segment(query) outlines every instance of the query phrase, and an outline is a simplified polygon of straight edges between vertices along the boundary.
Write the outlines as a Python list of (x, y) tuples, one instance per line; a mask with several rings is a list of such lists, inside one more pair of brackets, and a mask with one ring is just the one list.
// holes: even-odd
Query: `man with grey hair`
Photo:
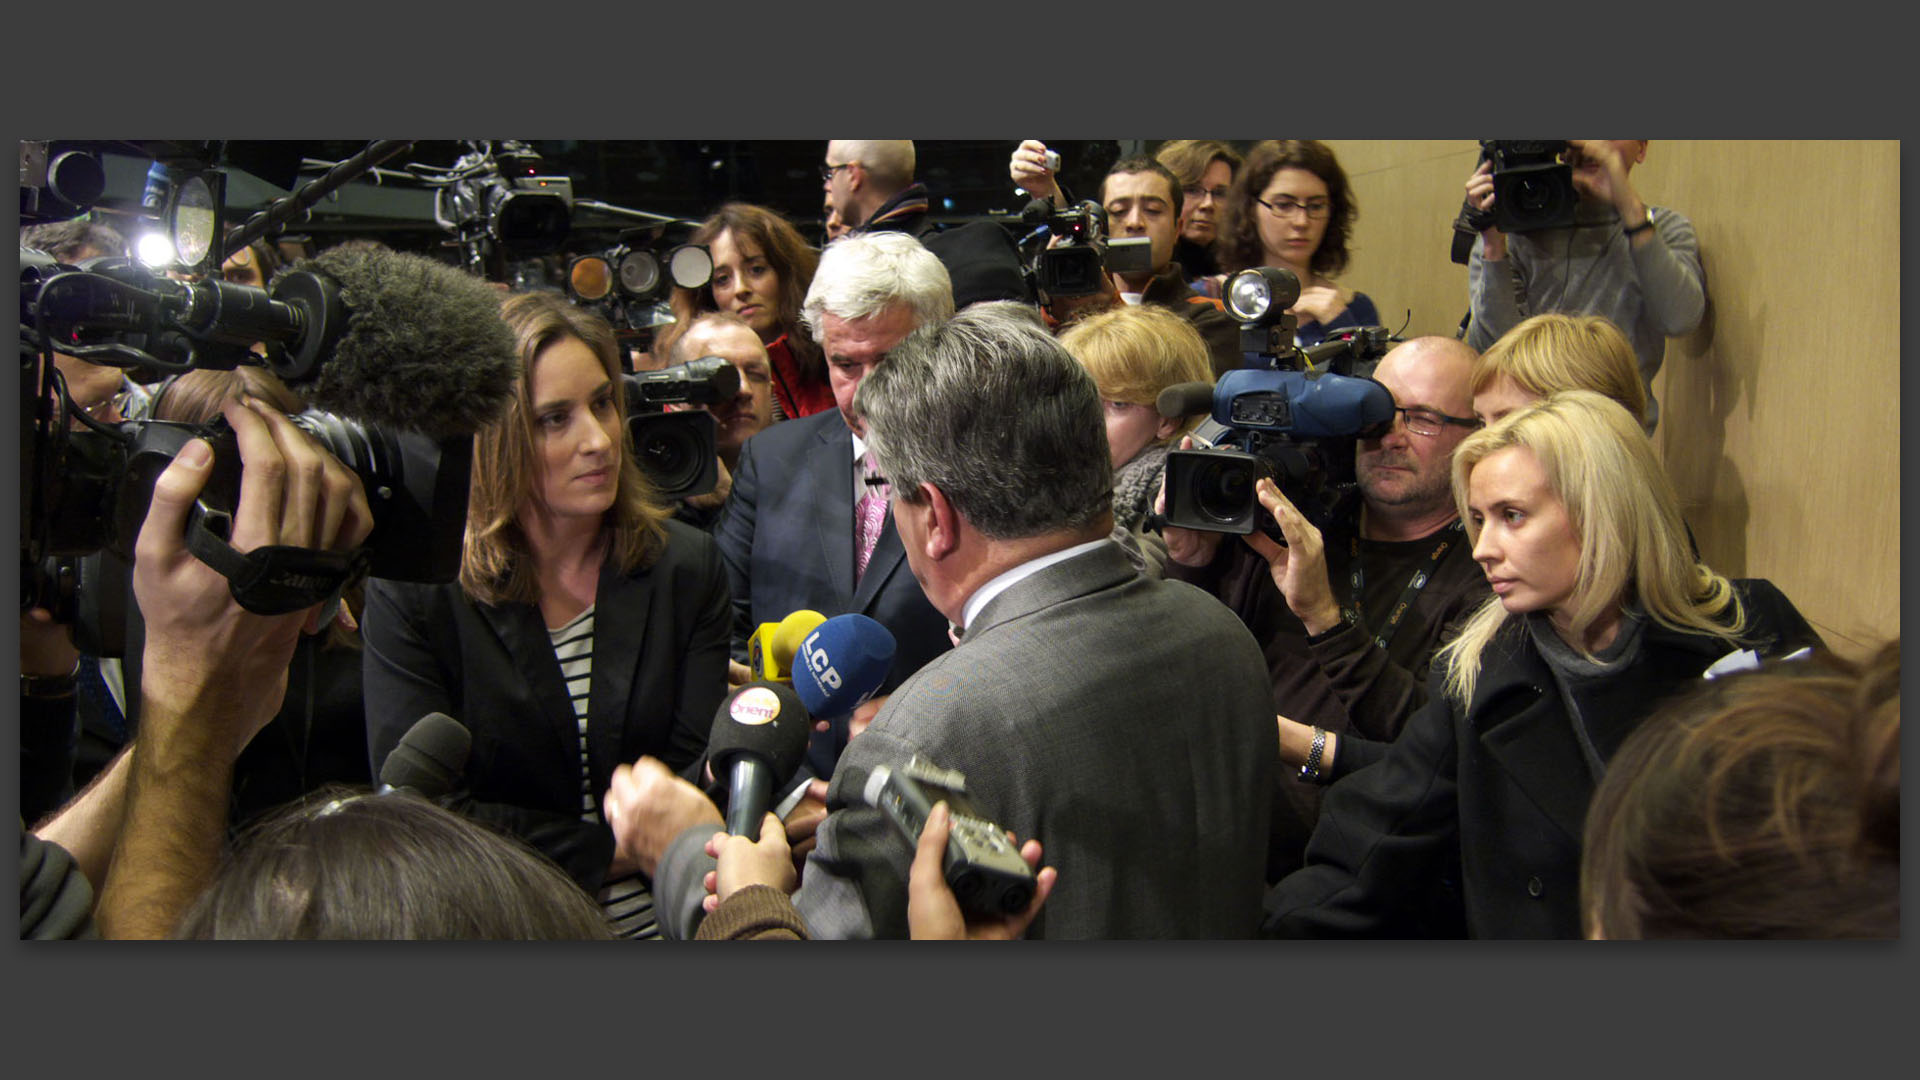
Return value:
[[(915, 755), (964, 774), (969, 797), (1000, 826), (1041, 842), (1060, 879), (1028, 935), (1047, 938), (1250, 937), (1263, 895), (1267, 810), (1277, 749), (1259, 649), (1228, 609), (1191, 586), (1139, 576), (1111, 539), (1111, 478), (1101, 402), (1091, 378), (1021, 305), (987, 303), (913, 334), (861, 385), (855, 403), (891, 492), (908, 563), (933, 604), (954, 624), (959, 646), (922, 668), (892, 695), (870, 727), (847, 748), (828, 793), (830, 808), (793, 900), (815, 938), (906, 937), (907, 879), (914, 849), (882, 812), (867, 805), (862, 786), (877, 766), (900, 767)], [(714, 832), (711, 823), (680, 830), (656, 881), (679, 890), (697, 889), (701, 864), (685, 857)]]
[(931, 197), (927, 188), (914, 180), (917, 153), (911, 140), (830, 140), (821, 169), (828, 217), (836, 217), (856, 235), (890, 231), (905, 233), (921, 241), (948, 269), (956, 309), (989, 300), (1031, 300), (1031, 293), (1021, 267), (1017, 245), (1004, 228), (991, 221), (975, 221), (944, 229), (930, 218)]
[[(776, 424), (746, 441), (715, 534), (732, 581), (735, 614), (733, 644), (736, 661), (745, 662), (748, 639), (757, 625), (779, 621), (799, 609), (830, 616), (856, 611), (875, 619), (894, 635), (898, 650), (884, 693), (950, 646), (945, 620), (927, 601), (909, 569), (883, 494), (865, 481), (873, 472), (861, 427), (852, 410), (855, 390), (886, 353), (916, 328), (944, 321), (953, 311), (950, 281), (942, 264), (912, 237), (897, 233), (879, 233), (838, 240), (823, 253), (804, 304), (803, 319), (824, 353), (838, 409)], [(844, 717), (833, 732), (816, 734), (807, 760), (817, 776), (828, 776), (848, 734)]]

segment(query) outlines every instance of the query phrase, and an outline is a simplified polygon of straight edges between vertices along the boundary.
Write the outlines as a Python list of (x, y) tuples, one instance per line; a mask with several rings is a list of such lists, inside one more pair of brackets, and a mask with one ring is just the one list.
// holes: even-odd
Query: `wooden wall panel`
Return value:
[[(1645, 200), (1685, 211), (1700, 235), (1709, 293), (1709, 313), (1698, 332), (1669, 342), (1666, 364), (1655, 385), (1663, 417), (1656, 440), (1708, 562), (1729, 575), (1767, 577), (1783, 588), (1835, 648), (1856, 656), (1899, 633), (1899, 161), (1895, 142), (1655, 141), (1633, 178)], [(1466, 269), (1447, 261), (1449, 231), (1477, 152), (1472, 140), (1447, 141), (1332, 141), (1361, 204), (1345, 283), (1372, 296), (1391, 329), (1412, 313), (1406, 335), (1454, 333), (1466, 307)]]

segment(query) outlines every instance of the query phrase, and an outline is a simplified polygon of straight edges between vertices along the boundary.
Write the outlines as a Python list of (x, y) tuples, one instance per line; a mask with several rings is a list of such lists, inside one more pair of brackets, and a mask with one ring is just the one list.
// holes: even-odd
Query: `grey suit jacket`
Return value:
[(1108, 545), (1041, 570), (994, 598), (977, 616), (957, 649), (933, 661), (898, 689), (867, 731), (849, 744), (828, 799), (833, 811), (823, 824), (794, 901), (816, 938), (906, 937), (906, 880), (913, 850), (883, 816), (846, 789), (849, 766), (899, 765), (915, 752), (966, 775), (974, 803), (1022, 839), (1038, 837), (1061, 879), (1028, 936), (1049, 938), (1248, 937), (1258, 925), (1277, 738), (1260, 648), (1220, 602), (1189, 585), (1141, 578), (1116, 545)]

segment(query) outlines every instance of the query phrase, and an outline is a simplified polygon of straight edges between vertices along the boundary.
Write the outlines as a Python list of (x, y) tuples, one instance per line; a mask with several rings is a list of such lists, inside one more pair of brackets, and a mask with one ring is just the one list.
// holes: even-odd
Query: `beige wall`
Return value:
[[(1695, 334), (1669, 342), (1666, 362), (1654, 388), (1663, 410), (1657, 440), (1707, 562), (1731, 576), (1767, 577), (1781, 587), (1835, 649), (1856, 656), (1899, 633), (1899, 255), (1898, 143), (1890, 142), (1655, 141), (1633, 179), (1644, 200), (1686, 212), (1699, 234), (1709, 297), (1707, 317)], [(1331, 141), (1352, 181), (1361, 210), (1345, 283), (1371, 295), (1390, 329), (1412, 316), (1404, 334), (1454, 333), (1466, 308), (1466, 270), (1448, 261), (1449, 231), (1477, 156), (1474, 142), (1462, 141)]]

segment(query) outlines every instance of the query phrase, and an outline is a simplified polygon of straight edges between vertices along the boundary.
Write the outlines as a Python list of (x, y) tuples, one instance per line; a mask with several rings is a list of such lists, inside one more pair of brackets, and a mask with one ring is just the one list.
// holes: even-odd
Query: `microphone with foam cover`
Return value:
[(889, 676), (896, 651), (896, 639), (880, 622), (856, 612), (829, 618), (804, 639), (794, 666), (792, 685), (810, 714), (819, 718), (847, 715), (877, 692)]
[[(485, 282), (461, 270), (424, 257), (371, 246), (342, 245), (300, 262), (275, 277), (271, 294), (305, 304), (311, 314), (304, 337), (273, 364), (274, 371), (318, 408), (366, 423), (419, 431), (437, 439), (476, 431), (503, 413), (519, 365), (514, 339), (500, 314), (501, 293)], [(336, 293), (339, 305), (329, 312), (323, 293)], [(327, 283), (318, 288), (298, 275)]]
[(1210, 413), (1213, 409), (1214, 395), (1214, 385), (1203, 382), (1186, 382), (1172, 385), (1164, 389), (1156, 399), (1156, 408), (1160, 416), (1169, 419), (1180, 419), (1190, 416)]
[(716, 776), (727, 776), (729, 795), (726, 829), (730, 834), (759, 838), (761, 820), (772, 805), (772, 792), (786, 786), (798, 772), (811, 730), (811, 718), (792, 686), (760, 680), (734, 689), (721, 703), (711, 728), (708, 749), (710, 763)]
[(429, 800), (438, 800), (452, 793), (464, 775), (471, 749), (472, 735), (465, 726), (443, 713), (431, 712), (410, 727), (384, 761), (380, 770), (380, 792), (384, 794), (399, 790), (409, 790)]
[(751, 679), (790, 682), (794, 659), (804, 638), (827, 620), (820, 612), (801, 608), (776, 623), (761, 624), (750, 637), (748, 643), (748, 668)]

